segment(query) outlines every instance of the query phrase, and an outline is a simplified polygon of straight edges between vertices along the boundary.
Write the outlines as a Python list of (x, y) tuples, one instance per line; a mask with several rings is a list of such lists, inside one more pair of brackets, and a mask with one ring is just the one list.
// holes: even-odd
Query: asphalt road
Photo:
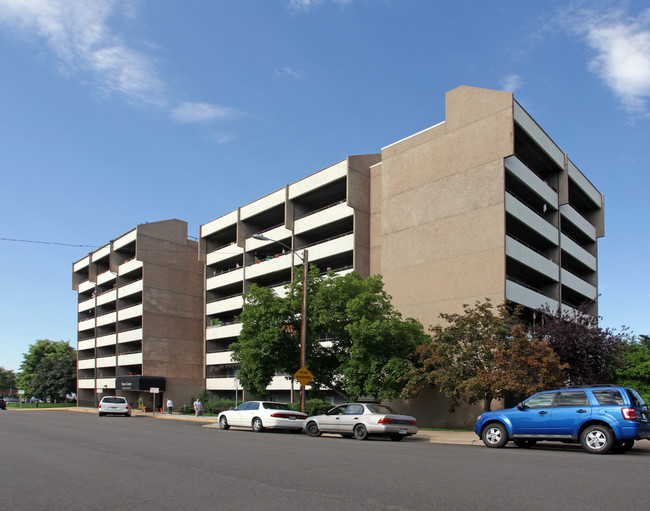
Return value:
[(47, 510), (274, 510), (278, 509), (323, 510), (413, 510), (458, 509), (487, 510), (611, 509), (648, 510), (647, 488), (650, 451), (633, 451), (627, 454), (598, 456), (586, 454), (576, 446), (523, 449), (488, 449), (484, 447), (431, 444), (414, 438), (397, 443), (381, 439), (362, 442), (334, 437), (313, 438), (281, 432), (256, 433), (240, 430), (223, 431), (190, 421), (156, 420), (145, 417), (107, 417), (56, 410), (0, 410), (0, 510)]

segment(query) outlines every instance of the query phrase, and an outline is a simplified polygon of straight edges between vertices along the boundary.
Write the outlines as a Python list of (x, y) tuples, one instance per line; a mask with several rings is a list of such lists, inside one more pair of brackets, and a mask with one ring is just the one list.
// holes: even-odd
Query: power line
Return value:
[(81, 248), (100, 248), (100, 246), (93, 245), (79, 244), (72, 244), (59, 242), (55, 242), (34, 240), (15, 239), (11, 238), (0, 237), (0, 241), (4, 241), (24, 243), (42, 244), (63, 246)]

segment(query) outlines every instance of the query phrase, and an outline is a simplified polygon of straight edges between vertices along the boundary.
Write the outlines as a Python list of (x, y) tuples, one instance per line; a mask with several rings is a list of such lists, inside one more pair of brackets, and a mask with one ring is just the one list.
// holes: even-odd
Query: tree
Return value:
[(21, 371), (16, 381), (18, 388), (25, 391), (26, 395), (32, 395), (43, 399), (62, 397), (76, 388), (76, 351), (65, 341), (52, 341), (47, 339), (37, 341), (29, 347), (28, 353), (23, 355), (23, 361), (20, 368)]
[(16, 376), (14, 371), (5, 369), (4, 367), (0, 366), (0, 392), (7, 392), (15, 386), (15, 380)]
[(646, 335), (641, 335), (637, 338), (632, 338), (624, 341), (624, 346), (622, 352), (623, 363), (616, 369), (612, 381), (616, 384), (633, 388), (639, 392), (646, 402), (650, 402), (650, 336)]
[(562, 382), (562, 364), (547, 343), (528, 338), (518, 321), (519, 309), (510, 310), (506, 303), (499, 305), (495, 315), (490, 299), (476, 303), (474, 307), (464, 304), (462, 314), (439, 314), (448, 324), (431, 326), (432, 340), (416, 349), (417, 364), (410, 372), (403, 397), (414, 397), (427, 385), (439, 387), (440, 391), (452, 400), (452, 410), (463, 402), (472, 404), (483, 401), (485, 410), (489, 410), (493, 399), (501, 399), (511, 397), (519, 398), (546, 388), (553, 388)]
[(536, 319), (531, 328), (531, 334), (535, 337), (548, 340), (550, 346), (558, 355), (563, 363), (568, 364), (565, 373), (566, 382), (572, 385), (579, 385), (605, 383), (610, 382), (615, 370), (619, 367), (622, 361), (623, 340), (626, 336), (625, 327), (621, 333), (616, 333), (608, 328), (603, 329), (598, 326), (600, 318), (587, 312), (588, 303), (570, 311), (559, 309), (553, 312), (547, 305), (536, 312)]
[[(324, 387), (337, 393), (345, 399), (368, 395), (386, 399), (398, 397), (404, 384), (399, 381), (409, 367), (408, 357), (427, 336), (421, 324), (412, 319), (403, 320), (401, 314), (393, 308), (380, 276), (365, 278), (355, 272), (339, 277), (329, 274), (324, 275), (313, 265), (308, 272), (308, 300), (306, 354), (307, 365), (314, 378), (311, 384), (314, 388)], [(287, 285), (285, 297), (279, 297), (269, 289), (253, 285), (244, 297), (245, 305), (241, 315), (242, 329), (239, 339), (232, 345), (233, 357), (240, 365), (239, 377), (245, 389), (255, 395), (263, 396), (274, 374), (292, 375), (299, 367), (299, 354), (301, 319), (302, 269), (298, 268), (293, 282)]]

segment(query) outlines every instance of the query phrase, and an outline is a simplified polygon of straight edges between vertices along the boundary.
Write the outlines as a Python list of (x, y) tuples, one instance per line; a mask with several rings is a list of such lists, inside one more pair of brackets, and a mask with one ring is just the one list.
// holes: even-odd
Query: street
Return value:
[(61, 410), (0, 410), (0, 475), (2, 482), (0, 509), (17, 510), (47, 509), (56, 510), (98, 509), (160, 510), (211, 509), (246, 510), (304, 509), (407, 510), (453, 509), (619, 509), (648, 509), (646, 488), (650, 455), (647, 450), (600, 456), (586, 454), (576, 446), (524, 449), (430, 444), (414, 438), (397, 443), (382, 439), (359, 441), (333, 437), (314, 438), (281, 432), (222, 431), (189, 421), (157, 420), (146, 417), (107, 417)]

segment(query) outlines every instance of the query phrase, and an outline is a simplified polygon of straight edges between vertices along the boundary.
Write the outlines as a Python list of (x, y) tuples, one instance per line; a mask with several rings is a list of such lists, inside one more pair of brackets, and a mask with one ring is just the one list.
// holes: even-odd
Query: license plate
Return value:
[(296, 416), (289, 416), (289, 420), (296, 420)]
[(400, 429), (399, 432), (399, 434), (407, 434), (407, 429)]

